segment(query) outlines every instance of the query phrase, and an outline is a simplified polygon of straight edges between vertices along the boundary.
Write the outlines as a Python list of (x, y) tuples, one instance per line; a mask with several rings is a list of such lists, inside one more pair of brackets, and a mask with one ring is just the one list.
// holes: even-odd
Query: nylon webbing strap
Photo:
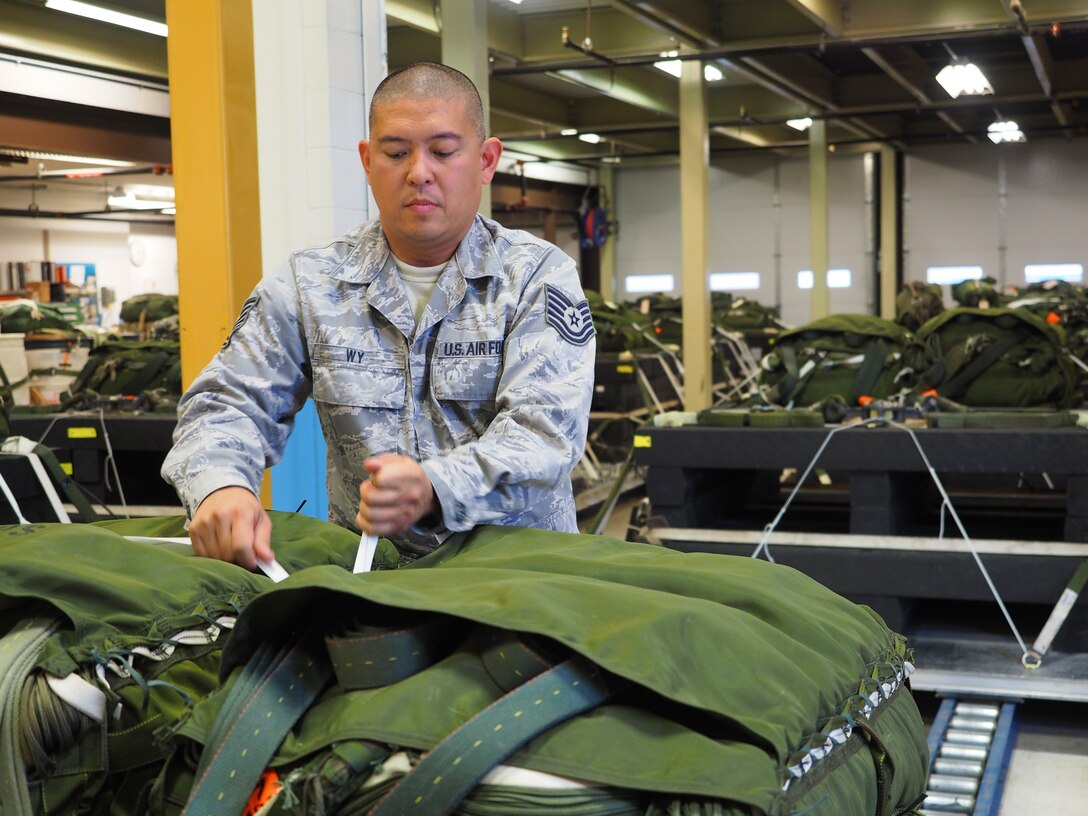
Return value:
[(374, 627), (358, 627), (342, 635), (325, 639), (338, 684), (343, 688), (351, 690), (380, 687), (400, 681), (428, 667), (450, 651), (450, 641), (458, 622), (453, 618), (437, 615), (428, 618), (418, 625), (396, 630)]
[(976, 357), (965, 365), (946, 383), (937, 387), (940, 395), (949, 399), (954, 399), (966, 391), (970, 384), (995, 363), (1006, 353), (1019, 344), (1022, 339), (1020, 334), (1015, 331), (1002, 336), (986, 348)]
[(411, 771), (369, 815), (374, 816), (440, 816), (451, 813), (487, 772), (513, 754), (523, 745), (561, 722), (595, 707), (608, 698), (608, 692), (597, 667), (582, 657), (575, 657), (548, 670), (493, 703), (448, 736)]
[(51, 449), (40, 443), (34, 445), (32, 452), (40, 458), (50, 475), (75, 507), (83, 521), (88, 523), (99, 520), (99, 517), (85, 496), (73, 482), (72, 478), (64, 472)]
[(555, 661), (546, 658), (526, 642), (525, 636), (508, 630), (490, 629), (485, 633), (486, 643), (481, 653), (481, 658), (490, 676), (500, 688), (508, 692), (521, 685), (552, 667)]
[(1048, 651), (1054, 640), (1088, 581), (1088, 559), (1080, 564), (1056, 603), (1051, 613), (1032, 646), (1032, 650), (1041, 658)]
[(872, 396), (873, 389), (877, 382), (883, 369), (888, 353), (888, 346), (883, 340), (876, 340), (866, 350), (854, 379), (852, 391), (853, 402), (856, 403), (859, 397), (866, 396)]
[(33, 669), (38, 656), (49, 637), (60, 625), (58, 619), (42, 616), (23, 620), (0, 640), (0, 812), (14, 816), (32, 813), (32, 807), (28, 788), (24, 758), (20, 749), (19, 730), (23, 725), (25, 712), (20, 710), (21, 688)]
[(193, 785), (181, 816), (233, 816), (242, 812), (263, 771), (292, 726), (310, 706), (331, 675), (331, 667), (321, 652), (320, 639), (312, 636), (314, 627), (279, 648), (266, 643), (251, 658), (233, 686), (204, 748)]

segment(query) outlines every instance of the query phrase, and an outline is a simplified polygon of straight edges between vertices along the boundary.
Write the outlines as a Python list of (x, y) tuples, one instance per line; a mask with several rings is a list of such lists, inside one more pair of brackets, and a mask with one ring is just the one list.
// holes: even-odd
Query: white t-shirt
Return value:
[(435, 288), (438, 279), (446, 263), (435, 266), (425, 267), (419, 267), (408, 264), (394, 255), (394, 260), (397, 266), (418, 326), (423, 311)]

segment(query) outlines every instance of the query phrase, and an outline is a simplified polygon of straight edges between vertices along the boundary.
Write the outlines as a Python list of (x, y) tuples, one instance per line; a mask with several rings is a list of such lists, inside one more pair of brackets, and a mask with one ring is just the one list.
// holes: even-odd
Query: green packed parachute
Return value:
[[(928, 756), (923, 725), (909, 690), (911, 651), (878, 617), (789, 568), (753, 559), (679, 552), (607, 538), (488, 526), (452, 538), (429, 556), (406, 562), (383, 540), (374, 572), (349, 573), (358, 537), (348, 531), (289, 514), (273, 514), (273, 545), (291, 577), (279, 584), (226, 563), (194, 558), (183, 545), (129, 540), (122, 536), (179, 536), (182, 519), (111, 522), (98, 525), (32, 525), (0, 529), (0, 660), (4, 661), (0, 731), (0, 812), (22, 814), (242, 814), (255, 790), (266, 794), (261, 814), (527, 814), (763, 816), (907, 813), (924, 797)], [(73, 675), (100, 692), (96, 718), (66, 709), (56, 683)]]

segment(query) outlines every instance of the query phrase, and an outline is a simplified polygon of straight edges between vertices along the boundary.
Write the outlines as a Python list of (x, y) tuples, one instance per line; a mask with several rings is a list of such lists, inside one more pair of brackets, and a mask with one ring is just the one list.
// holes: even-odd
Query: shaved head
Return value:
[(372, 97), (369, 113), (369, 127), (373, 131), (378, 108), (384, 104), (404, 99), (447, 98), (463, 98), (469, 123), (481, 143), (486, 139), (482, 101), (477, 88), (467, 76), (459, 71), (446, 65), (430, 62), (418, 62), (389, 74), (378, 86)]

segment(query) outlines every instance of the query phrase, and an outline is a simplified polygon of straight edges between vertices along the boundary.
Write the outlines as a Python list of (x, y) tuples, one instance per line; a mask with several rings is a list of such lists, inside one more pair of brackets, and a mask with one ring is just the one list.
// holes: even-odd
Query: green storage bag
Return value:
[(923, 283), (919, 281), (911, 281), (906, 283), (896, 298), (896, 315), (895, 322), (912, 332), (932, 318), (944, 311), (943, 294), (940, 285)]
[(1024, 309), (977, 309), (964, 307), (949, 310), (928, 322), (916, 333), (922, 357), (915, 362), (920, 372), (919, 389), (923, 391), (933, 389), (942, 397), (973, 407), (1041, 407), (1070, 408), (1079, 402), (1078, 371), (1065, 354), (1062, 330)]
[(151, 323), (178, 313), (178, 296), (155, 293), (145, 293), (130, 297), (123, 302), (120, 309), (120, 317), (123, 322), (131, 324), (142, 322)]
[(804, 407), (820, 403), (831, 397), (838, 397), (848, 405), (856, 405), (861, 398), (883, 399), (913, 386), (912, 370), (905, 366), (913, 336), (905, 328), (891, 321), (868, 315), (840, 314), (822, 318), (783, 334), (777, 338), (770, 353), (761, 357), (759, 395), (768, 404)]
[(174, 406), (182, 394), (180, 342), (175, 340), (152, 340), (148, 341), (108, 341), (96, 347), (91, 351), (87, 362), (74, 381), (65, 403), (65, 408), (77, 408), (92, 405), (101, 398), (144, 397), (152, 407), (162, 404)]

